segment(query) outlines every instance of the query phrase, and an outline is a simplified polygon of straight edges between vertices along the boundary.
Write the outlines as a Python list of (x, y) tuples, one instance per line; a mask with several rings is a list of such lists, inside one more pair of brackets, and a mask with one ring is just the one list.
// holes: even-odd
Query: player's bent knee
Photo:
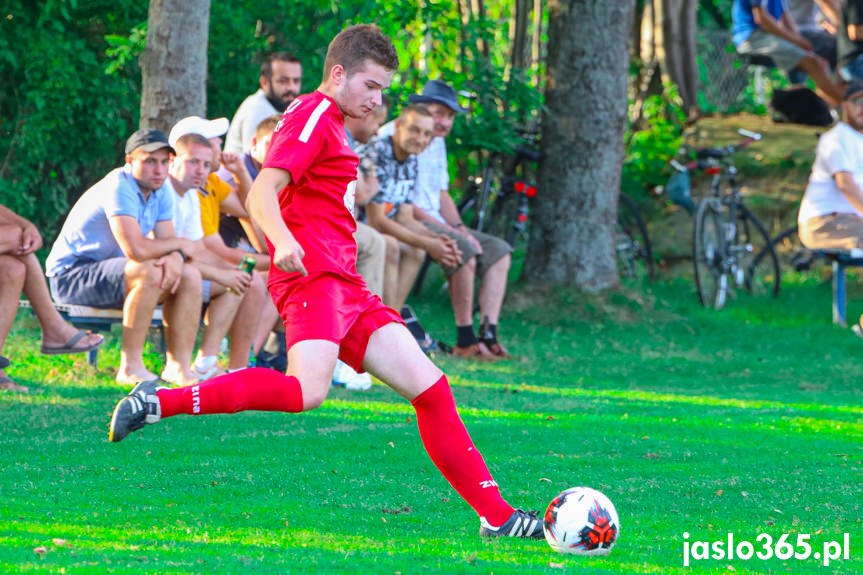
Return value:
[(303, 411), (309, 411), (317, 408), (321, 406), (327, 397), (328, 386), (321, 389), (316, 389), (308, 390), (303, 387)]

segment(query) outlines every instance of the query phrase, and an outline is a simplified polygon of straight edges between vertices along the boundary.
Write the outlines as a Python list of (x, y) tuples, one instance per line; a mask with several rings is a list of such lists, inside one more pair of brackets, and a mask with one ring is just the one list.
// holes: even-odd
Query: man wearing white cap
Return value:
[[(227, 246), (218, 232), (220, 212), (242, 218), (249, 217), (244, 207), (245, 197), (251, 186), (251, 178), (241, 158), (235, 154), (221, 151), (222, 137), (228, 130), (229, 121), (225, 118), (209, 120), (196, 116), (189, 116), (177, 122), (170, 132), (169, 141), (175, 143), (185, 134), (199, 134), (210, 141), (213, 152), (213, 160), (208, 177), (203, 189), (198, 189), (201, 211), (201, 219), (204, 236), (203, 241), (208, 250), (235, 266), (239, 265), (243, 257), (249, 254), (245, 251)], [(246, 366), (266, 293), (265, 281), (260, 273), (253, 273), (251, 283), (236, 314), (230, 333), (231, 337), (229, 368), (234, 369)], [(211, 373), (218, 359), (217, 355), (198, 356), (195, 360), (195, 370), (200, 373)], [(236, 192), (215, 173), (222, 164), (233, 176), (237, 186)], [(266, 269), (269, 263), (267, 256), (258, 254), (256, 270)]]

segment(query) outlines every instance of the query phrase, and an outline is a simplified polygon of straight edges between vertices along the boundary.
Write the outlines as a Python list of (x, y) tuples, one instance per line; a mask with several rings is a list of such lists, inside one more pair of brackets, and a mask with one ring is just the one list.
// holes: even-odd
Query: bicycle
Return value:
[(618, 203), (615, 246), (619, 276), (624, 277), (646, 277), (650, 280), (654, 279), (655, 269), (655, 263), (652, 247), (645, 222), (634, 199), (624, 192), (620, 192)]
[(684, 166), (674, 160), (670, 163), (679, 172), (684, 173), (698, 169), (713, 176), (710, 194), (698, 203), (693, 229), (693, 261), (696, 286), (701, 304), (718, 310), (725, 306), (730, 287), (728, 281), (754, 295), (779, 295), (781, 276), (778, 258), (763, 224), (746, 206), (737, 182), (738, 172), (731, 159), (736, 152), (761, 139), (761, 135), (747, 130), (738, 130), (744, 138), (739, 144), (696, 150), (697, 160)]
[[(537, 195), (537, 187), (529, 178), (531, 174), (531, 165), (542, 160), (542, 152), (535, 147), (535, 137), (531, 134), (521, 134), (527, 142), (516, 146), (514, 157), (508, 157), (498, 151), (492, 151), (480, 175), (469, 179), (467, 189), (456, 206), (464, 222), (472, 229), (500, 237), (513, 247), (521, 240), (526, 240), (529, 212), (529, 201)], [(497, 173), (504, 174), (498, 178)]]
[[(509, 175), (505, 175), (496, 180), (494, 173), (505, 170), (505, 157), (499, 152), (492, 152), (480, 175), (469, 179), (468, 186), (457, 207), (463, 219), (470, 227), (502, 238), (515, 248), (518, 241), (525, 244), (528, 235), (529, 201), (537, 195), (537, 186), (524, 178), (528, 175), (527, 164), (541, 161), (542, 153), (531, 145), (523, 144), (516, 147), (516, 153), (509, 166)], [(621, 191), (618, 203), (615, 246), (619, 274), (623, 277), (646, 277), (653, 280), (655, 273), (655, 262), (647, 228), (634, 199)], [(531, 136), (525, 137), (532, 145), (536, 142)]]

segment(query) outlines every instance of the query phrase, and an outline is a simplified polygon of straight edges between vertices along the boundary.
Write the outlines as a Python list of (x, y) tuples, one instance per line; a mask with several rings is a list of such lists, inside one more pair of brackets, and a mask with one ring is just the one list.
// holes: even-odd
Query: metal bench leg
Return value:
[(99, 349), (97, 348), (87, 352), (87, 363), (94, 368), (98, 368), (98, 353)]
[(833, 322), (844, 327), (846, 326), (846, 298), (845, 275), (845, 266), (839, 262), (833, 261)]

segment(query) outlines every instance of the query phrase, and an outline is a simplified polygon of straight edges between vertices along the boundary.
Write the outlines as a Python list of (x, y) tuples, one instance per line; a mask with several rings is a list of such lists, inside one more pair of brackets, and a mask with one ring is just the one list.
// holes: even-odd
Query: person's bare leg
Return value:
[(400, 246), (400, 253), (398, 279), (397, 295), (395, 301), (395, 305), (391, 306), (398, 311), (404, 306), (417, 275), (426, 255), (426, 251), (402, 243)]
[(511, 257), (508, 253), (488, 268), (481, 280), (479, 298), (481, 316), (483, 320), (487, 319), (491, 324), (498, 325), (500, 314), (505, 296), (509, 270), (511, 263)]
[(195, 339), (200, 319), (201, 299), (202, 295), (201, 278), (199, 271), (190, 264), (184, 264), (180, 284), (175, 294), (169, 294), (163, 305), (163, 322), (165, 326), (166, 352), (166, 372), (178, 374), (172, 383), (186, 385), (198, 382), (191, 369), (191, 362)]
[(440, 379), (443, 373), (422, 351), (409, 331), (403, 325), (393, 322), (381, 327), (371, 335), (363, 363), (363, 367), (410, 402)]
[(25, 266), (17, 257), (9, 255), (0, 255), (0, 352), (3, 347), (14, 322), (18, 308), (18, 302), (25, 283)]
[(385, 265), (382, 300), (384, 304), (394, 308), (399, 311), (401, 307), (396, 307), (398, 302), (399, 268), (399, 263), (401, 250), (399, 241), (394, 237), (389, 235), (383, 234), (384, 239), (386, 243), (386, 261)]
[(339, 347), (336, 343), (325, 340), (308, 340), (295, 343), (288, 351), (288, 366), (286, 374), (295, 377), (299, 382), (302, 390), (303, 402), (303, 411), (311, 410), (321, 405), (327, 396), (338, 356)]
[(115, 379), (120, 383), (132, 384), (138, 381), (155, 379), (157, 376), (145, 368), (143, 361), (143, 349), (154, 311), (163, 291), (158, 284), (163, 273), (155, 267), (152, 260), (140, 263), (129, 260), (124, 269), (126, 296), (123, 308), (123, 322), (121, 360)]
[(242, 301), (243, 296), (228, 292), (223, 286), (211, 283), (210, 301), (204, 317), (204, 328), (199, 353), (206, 356), (218, 355), (222, 341), (230, 329)]
[(461, 266), (448, 278), (449, 282), (449, 290), (455, 317), (455, 322), (457, 326), (465, 326), (473, 324), (473, 297), (476, 262), (475, 258), (471, 258)]
[(261, 322), (262, 312), (267, 299), (270, 299), (262, 275), (255, 272), (251, 285), (244, 295), (230, 329), (230, 338), (229, 369), (241, 369), (248, 366), (250, 352), (257, 327)]
[[(53, 304), (48, 286), (40, 264), (34, 253), (20, 258), (26, 267), (26, 274), (23, 290), (40, 324), (42, 332), (42, 344), (47, 347), (58, 347), (62, 346), (76, 335), (79, 330), (64, 320)], [(105, 338), (97, 334), (91, 334), (77, 341), (75, 347), (84, 349), (98, 343)]]
[(843, 90), (840, 85), (834, 82), (830, 76), (829, 67), (825, 60), (815, 55), (810, 55), (803, 59), (797, 66), (806, 71), (819, 89), (820, 95), (832, 106), (837, 106), (841, 105), (843, 94)]

